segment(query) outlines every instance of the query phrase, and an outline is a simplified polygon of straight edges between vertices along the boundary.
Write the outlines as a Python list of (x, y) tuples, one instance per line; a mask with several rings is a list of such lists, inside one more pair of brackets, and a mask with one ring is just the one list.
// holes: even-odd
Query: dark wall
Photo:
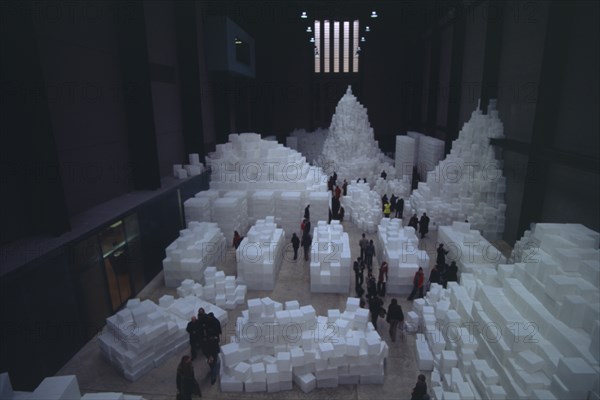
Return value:
[(175, 18), (172, 2), (162, 1), (144, 2), (148, 56), (150, 67), (151, 88), (158, 155), (161, 176), (172, 176), (172, 164), (189, 163), (184, 151), (181, 112), (180, 95), (177, 76), (177, 50), (175, 30)]
[(80, 2), (62, 3), (34, 2), (33, 6), (36, 17), (34, 21), (52, 121), (69, 215), (74, 215), (98, 204), (128, 192), (132, 188), (128, 177), (129, 163), (127, 130), (122, 77), (118, 49), (117, 18), (128, 18), (116, 14), (111, 2), (84, 3)]

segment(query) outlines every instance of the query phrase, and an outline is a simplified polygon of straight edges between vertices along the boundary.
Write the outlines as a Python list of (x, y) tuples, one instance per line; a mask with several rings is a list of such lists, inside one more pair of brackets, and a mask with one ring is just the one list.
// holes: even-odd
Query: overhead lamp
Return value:
[(306, 33), (307, 32), (311, 33), (312, 31), (311, 25), (310, 27), (309, 25), (306, 29)]
[(365, 42), (366, 40), (364, 36), (362, 37), (361, 38), (361, 42)]
[(235, 37), (234, 42), (237, 45), (239, 45), (243, 43), (242, 40), (238, 39), (240, 38)]
[(366, 26), (365, 29), (366, 32), (370, 32), (370, 27), (368, 26)]
[(312, 43), (316, 42), (315, 41), (314, 37), (311, 37), (310, 42)]
[(371, 18), (377, 18), (378, 16), (377, 12), (376, 11), (372, 11), (371, 14)]
[(308, 18), (307, 17), (307, 12), (305, 11), (304, 10), (301, 14), (301, 18), (304, 19)]

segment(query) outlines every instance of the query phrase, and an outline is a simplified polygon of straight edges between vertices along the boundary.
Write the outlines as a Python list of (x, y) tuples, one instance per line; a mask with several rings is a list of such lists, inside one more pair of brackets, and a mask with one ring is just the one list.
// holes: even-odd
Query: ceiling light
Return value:
[(242, 40), (238, 39), (240, 38), (235, 37), (234, 42), (237, 45), (239, 45), (243, 43)]
[(307, 14), (306, 11), (303, 11), (301, 14), (301, 18), (305, 19), (307, 18)]
[(310, 32), (308, 33), (312, 32), (312, 30), (311, 26), (309, 26), (306, 28), (306, 32)]
[(376, 11), (372, 11), (371, 14), (371, 18), (377, 18), (378, 16), (377, 12)]
[(364, 36), (362, 37), (361, 38), (361, 42), (365, 42), (366, 40)]
[(311, 37), (310, 42), (312, 43), (316, 42), (315, 41), (314, 37)]
[(370, 32), (370, 27), (368, 26), (366, 26), (365, 29), (366, 32)]

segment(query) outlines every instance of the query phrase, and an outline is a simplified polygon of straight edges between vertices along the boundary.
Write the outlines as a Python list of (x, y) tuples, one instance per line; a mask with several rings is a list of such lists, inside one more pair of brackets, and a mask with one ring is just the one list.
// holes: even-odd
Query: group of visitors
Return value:
[(329, 212), (329, 223), (332, 219), (341, 221), (342, 223), (345, 215), (345, 210), (343, 206), (341, 206), (341, 197), (347, 195), (348, 182), (344, 178), (341, 188), (337, 183), (337, 173), (334, 171), (332, 176), (328, 180), (328, 190), (332, 192), (331, 205)]
[(199, 308), (197, 316), (193, 316), (191, 320), (187, 325), (186, 330), (189, 335), (189, 340), (191, 348), (191, 356), (186, 355), (182, 357), (177, 369), (176, 382), (178, 400), (189, 400), (194, 395), (201, 396), (201, 391), (197, 380), (196, 380), (192, 361), (196, 359), (200, 350), (205, 357), (210, 370), (210, 375), (211, 385), (214, 385), (218, 377), (220, 366), (218, 353), (220, 353), (220, 340), (222, 332), (221, 323), (212, 312), (207, 314), (203, 308)]
[(390, 216), (401, 219), (403, 218), (404, 202), (404, 198), (399, 198), (393, 194), (388, 200), (387, 194), (382, 195), (382, 211), (385, 218), (390, 218)]
[(420, 219), (418, 218), (416, 212), (410, 219), (408, 225), (414, 228), (415, 232), (421, 233), (421, 238), (424, 238), (429, 231), (429, 227), (430, 219), (424, 211)]

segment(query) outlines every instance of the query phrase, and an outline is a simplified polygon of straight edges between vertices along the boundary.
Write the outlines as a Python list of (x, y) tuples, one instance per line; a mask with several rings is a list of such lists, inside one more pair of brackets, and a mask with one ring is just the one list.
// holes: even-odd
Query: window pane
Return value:
[(333, 52), (333, 72), (338, 74), (339, 70), (339, 62), (340, 64), (339, 54), (340, 34), (339, 36), (340, 30), (340, 25), (339, 21), (334, 21), (334, 40), (333, 47), (334, 45)]
[(348, 74), (349, 70), (349, 52), (350, 46), (349, 47), (350, 36), (349, 27), (349, 23), (348, 21), (344, 21), (343, 26), (344, 31), (343, 32), (343, 72)]
[(330, 71), (330, 24), (328, 20), (324, 20), (324, 40), (323, 51), (324, 67), (323, 69), (325, 73), (329, 73)]
[(359, 54), (358, 50), (359, 46), (359, 21), (355, 19), (353, 28), (353, 72), (357, 73), (358, 72)]

